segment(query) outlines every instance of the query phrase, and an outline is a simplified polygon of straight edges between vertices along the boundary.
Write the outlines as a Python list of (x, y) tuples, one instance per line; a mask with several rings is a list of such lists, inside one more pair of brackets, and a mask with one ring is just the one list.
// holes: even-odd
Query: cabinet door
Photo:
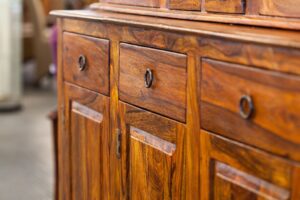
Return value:
[(182, 124), (160, 116), (129, 105), (124, 103), (120, 103), (121, 131), (122, 136), (121, 155), (122, 163), (123, 185), (125, 189), (124, 199), (138, 200), (169, 199), (180, 199), (181, 195), (182, 173), (183, 169), (182, 162), (183, 137), (185, 133), (185, 126)]
[(202, 159), (201, 168), (202, 166), (201, 191), (202, 199), (229, 200), (237, 199), (242, 200), (256, 200), (260, 199), (271, 200), (277, 200), (298, 199), (299, 197), (298, 187), (299, 177), (299, 168), (293, 163), (279, 157), (274, 156), (259, 150), (224, 138), (204, 131), (202, 131), (201, 136)]
[(72, 200), (92, 200), (107, 199), (108, 184), (109, 182), (107, 170), (109, 170), (108, 154), (109, 118), (109, 98), (94, 92), (66, 83), (65, 86), (65, 103), (66, 107), (65, 114), (65, 134), (68, 134), (70, 153), (70, 164), (71, 194)]

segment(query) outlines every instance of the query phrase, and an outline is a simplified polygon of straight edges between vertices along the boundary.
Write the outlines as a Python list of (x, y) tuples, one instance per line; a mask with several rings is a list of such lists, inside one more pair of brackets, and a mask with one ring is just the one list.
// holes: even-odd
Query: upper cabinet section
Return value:
[(300, 30), (300, 0), (100, 0), (100, 3), (95, 3), (90, 7), (100, 9), (133, 14), (146, 15), (171, 18), (183, 19), (187, 20), (206, 21), (227, 23), (234, 24), (240, 24), (260, 26), (282, 28), (289, 29)]

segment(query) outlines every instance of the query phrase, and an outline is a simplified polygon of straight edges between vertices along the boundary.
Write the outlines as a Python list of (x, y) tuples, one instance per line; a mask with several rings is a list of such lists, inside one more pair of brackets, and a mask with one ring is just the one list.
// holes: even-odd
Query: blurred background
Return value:
[(47, 14), (52, 10), (59, 9), (81, 9), (98, 0), (0, 0), (0, 200), (46, 200), (55, 199), (55, 156), (56, 118), (56, 50), (57, 34), (56, 30), (55, 19)]

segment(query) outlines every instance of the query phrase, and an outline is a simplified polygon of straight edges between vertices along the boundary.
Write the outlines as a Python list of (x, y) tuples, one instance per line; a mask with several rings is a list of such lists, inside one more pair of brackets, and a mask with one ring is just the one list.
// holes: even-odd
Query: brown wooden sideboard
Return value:
[(58, 138), (59, 182), (59, 200), (133, 199), (138, 200), (174, 199), (203, 200), (252, 200), (257, 199), (296, 200), (300, 199), (300, 21), (300, 0), (221, 0), (105, 0), (91, 6), (89, 10), (71, 11), (52, 11), (58, 17), (59, 37), (58, 55), (59, 131)]

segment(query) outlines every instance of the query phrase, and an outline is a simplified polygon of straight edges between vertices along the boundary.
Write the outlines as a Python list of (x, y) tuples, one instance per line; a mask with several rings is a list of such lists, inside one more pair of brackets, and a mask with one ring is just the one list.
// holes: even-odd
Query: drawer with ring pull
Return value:
[(109, 95), (109, 41), (107, 40), (65, 32), (63, 35), (63, 69), (64, 79), (67, 81), (105, 95)]
[(123, 43), (120, 43), (120, 61), (119, 94), (120, 100), (149, 110), (179, 121), (185, 122), (186, 118), (186, 96), (187, 74), (187, 59), (186, 55), (167, 51)]
[(300, 136), (299, 132), (300, 128), (300, 79), (297, 75), (288, 74), (256, 68), (252, 66), (246, 66), (209, 59), (202, 59), (201, 99), (200, 105), (201, 111), (201, 128), (244, 143), (249, 144), (285, 157), (300, 160)]

